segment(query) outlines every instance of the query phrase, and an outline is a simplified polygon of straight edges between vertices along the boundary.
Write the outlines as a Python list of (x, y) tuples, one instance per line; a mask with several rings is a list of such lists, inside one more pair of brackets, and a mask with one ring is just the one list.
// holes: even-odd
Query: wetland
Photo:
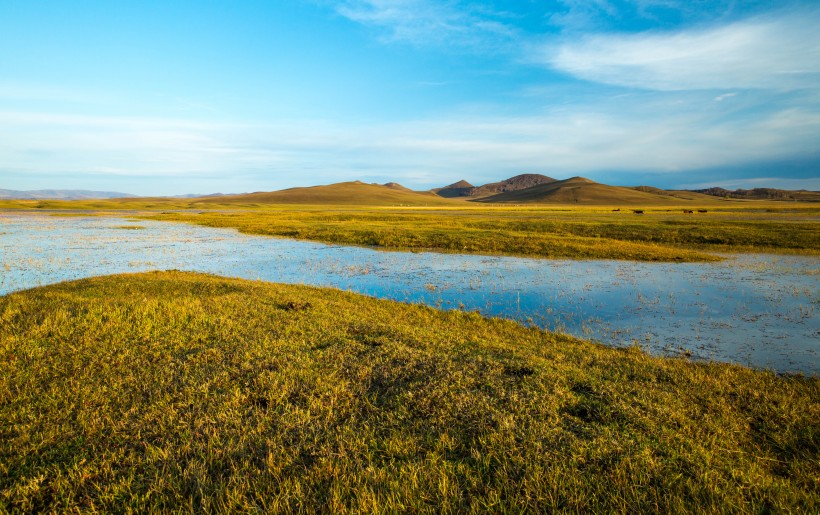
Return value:
[(119, 273), (174, 269), (256, 280), (334, 287), (380, 298), (476, 312), (489, 317), (499, 317), (620, 347), (636, 345), (658, 355), (679, 355), (701, 360), (716, 360), (784, 372), (818, 373), (820, 326), (816, 313), (820, 280), (816, 257), (808, 255), (743, 254), (723, 255), (721, 261), (702, 263), (661, 263), (609, 260), (530, 259), (519, 257), (426, 252), (388, 252), (360, 246), (346, 246), (242, 234), (232, 229), (106, 217), (78, 216), (67, 217), (9, 213), (0, 215), (2, 224), (0, 294), (72, 279)]

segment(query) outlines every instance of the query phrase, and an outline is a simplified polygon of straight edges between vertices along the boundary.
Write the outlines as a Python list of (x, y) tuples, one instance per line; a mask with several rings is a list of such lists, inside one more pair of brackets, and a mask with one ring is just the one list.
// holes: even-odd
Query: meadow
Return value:
[[(0, 512), (79, 511), (91, 512), (214, 511), (316, 512), (664, 512), (817, 512), (820, 507), (820, 379), (724, 364), (651, 356), (638, 347), (617, 349), (479, 314), (382, 301), (342, 291), (169, 271), (99, 277), (27, 290), (0, 297)], [(430, 206), (340, 205), (288, 205), (141, 199), (124, 201), (3, 201), (0, 209), (46, 212), (58, 216), (113, 216), (235, 228), (245, 233), (400, 250), (653, 261), (712, 261), (723, 252), (774, 252), (816, 255), (820, 252), (819, 207), (812, 204), (726, 202), (687, 214), (677, 205), (630, 208), (611, 206), (487, 206), (458, 203)]]
[(50, 211), (62, 212), (64, 216), (74, 213), (114, 214), (219, 227), (235, 228), (244, 233), (342, 244), (371, 246), (393, 250), (429, 250), (445, 252), (514, 255), (549, 258), (596, 259), (685, 262), (712, 261), (720, 259), (715, 252), (752, 252), (820, 254), (820, 205), (812, 203), (748, 201), (712, 201), (702, 205), (665, 203), (647, 206), (608, 206), (479, 204), (438, 198), (432, 205), (326, 204), (277, 204), (215, 199), (204, 200), (156, 199), (81, 201), (0, 201), (0, 209)]
[(730, 365), (651, 357), (637, 348), (614, 349), (502, 320), (377, 300), (336, 290), (253, 282), (176, 271), (94, 278), (13, 293), (0, 300), (0, 511), (107, 511), (424, 512), (548, 511), (623, 512), (816, 512), (820, 506), (818, 443), (820, 436), (820, 383), (816, 377), (787, 376)]
[(440, 208), (335, 207), (318, 209), (314, 206), (290, 207), (257, 207), (253, 209), (192, 212), (180, 211), (151, 214), (146, 218), (164, 221), (178, 221), (214, 227), (232, 227), (246, 233), (344, 244), (365, 245), (389, 249), (430, 250), (449, 252), (518, 255), (549, 258), (614, 259), (648, 261), (707, 261), (719, 259), (714, 252), (773, 252), (820, 253), (820, 228), (817, 223), (820, 207), (797, 211), (770, 208), (763, 210), (741, 209), (709, 210), (705, 213), (688, 214), (678, 207), (647, 208), (641, 215), (617, 208), (472, 207)]

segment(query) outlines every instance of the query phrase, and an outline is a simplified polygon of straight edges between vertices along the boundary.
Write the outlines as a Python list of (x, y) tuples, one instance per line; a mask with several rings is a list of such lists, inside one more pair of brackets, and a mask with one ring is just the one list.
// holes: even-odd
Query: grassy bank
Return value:
[(700, 208), (689, 205), (654, 205), (640, 209), (642, 215), (622, 206), (525, 206), (491, 205), (442, 200), (447, 206), (427, 207), (404, 207), (377, 205), (302, 205), (220, 201), (216, 198), (203, 200), (159, 199), (129, 199), (86, 201), (0, 201), (0, 209), (39, 212), (58, 210), (64, 216), (92, 213), (111, 216), (139, 216), (157, 220), (182, 222), (215, 227), (235, 228), (245, 233), (342, 244), (363, 245), (392, 249), (531, 256), (549, 258), (611, 259), (650, 261), (715, 261), (715, 252), (768, 252), (820, 254), (820, 208), (817, 204), (752, 201), (715, 201)]
[(653, 358), (635, 349), (617, 350), (477, 315), (381, 301), (333, 290), (225, 279), (188, 273), (168, 272), (97, 278), (21, 292), (0, 298), (0, 511), (255, 510), (287, 512), (322, 510), (370, 512), (421, 511), (543, 511), (716, 512), (783, 511), (816, 513), (819, 507), (820, 379), (785, 377), (735, 366)]
[(649, 261), (713, 261), (719, 259), (708, 252), (756, 251), (820, 253), (820, 224), (815, 220), (819, 211), (794, 212), (735, 209), (688, 214), (677, 208), (657, 208), (636, 216), (630, 211), (569, 207), (561, 209), (511, 208), (486, 207), (482, 208), (420, 209), (378, 208), (259, 208), (243, 211), (168, 212), (149, 215), (151, 219), (192, 223), (214, 227), (231, 227), (247, 233), (344, 244), (371, 245), (386, 248), (519, 255), (553, 258), (615, 259)]

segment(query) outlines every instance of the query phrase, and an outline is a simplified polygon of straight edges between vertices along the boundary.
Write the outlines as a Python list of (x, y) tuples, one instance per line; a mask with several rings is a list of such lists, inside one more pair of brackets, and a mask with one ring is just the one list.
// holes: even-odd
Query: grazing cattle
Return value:
[(692, 210), (688, 210), (684, 209), (683, 212), (686, 214), (692, 214), (695, 212)]

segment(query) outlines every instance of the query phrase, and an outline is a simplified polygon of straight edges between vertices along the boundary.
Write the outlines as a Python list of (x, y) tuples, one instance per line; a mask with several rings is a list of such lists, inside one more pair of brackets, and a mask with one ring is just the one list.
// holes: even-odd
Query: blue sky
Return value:
[(0, 189), (68, 188), (124, 191), (143, 195), (258, 191), (352, 180), (399, 183), (421, 190), (465, 179), (477, 185), (522, 173), (543, 173), (559, 179), (579, 175), (610, 184), (675, 188), (764, 186), (820, 190), (820, 30), (820, 7), (809, 1), (671, 0), (451, 0), (89, 1), (0, 0)]

